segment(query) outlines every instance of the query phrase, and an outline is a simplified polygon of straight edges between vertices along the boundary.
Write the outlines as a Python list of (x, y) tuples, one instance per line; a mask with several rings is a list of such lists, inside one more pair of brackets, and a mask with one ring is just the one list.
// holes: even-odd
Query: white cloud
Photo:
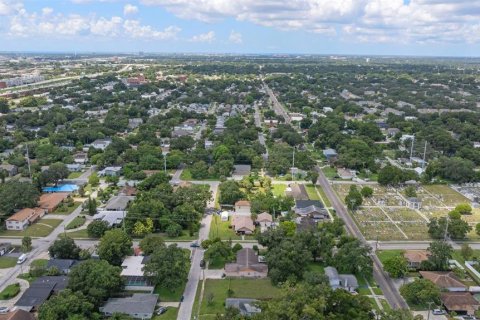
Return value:
[(194, 36), (189, 40), (192, 42), (206, 42), (210, 43), (214, 41), (215, 39), (215, 32), (213, 31), (208, 31), (210, 32), (199, 34)]
[(243, 42), (243, 38), (241, 33), (237, 32), (236, 33), (233, 29), (230, 33), (229, 37), (229, 41), (233, 43), (240, 44)]
[(175, 26), (170, 26), (161, 31), (156, 30), (150, 26), (143, 25), (142, 26), (138, 20), (126, 20), (123, 25), (124, 30), (126, 35), (132, 38), (143, 39), (149, 39), (162, 40), (171, 39), (175, 38), (181, 29)]
[(253, 0), (232, 1), (228, 0), (140, 0), (144, 5), (161, 6), (181, 18), (198, 20), (211, 23), (227, 18), (233, 18), (240, 21), (247, 21), (263, 26), (284, 30), (300, 30), (333, 36), (337, 35), (361, 41), (378, 42), (417, 42), (421, 43), (434, 41), (441, 42), (454, 42), (461, 41), (480, 42), (480, 0), (410, 0), (408, 4), (401, 0), (297, 0), (287, 2), (283, 0), (267, 0), (263, 1)]
[(125, 16), (130, 15), (132, 15), (138, 13), (138, 7), (130, 4), (126, 4), (124, 7), (123, 12)]
[(23, 9), (23, 5), (22, 1), (16, 0), (0, 0), (0, 16), (5, 15), (9, 15), (20, 11)]
[(42, 14), (44, 15), (48, 15), (52, 13), (53, 13), (53, 9), (49, 7), (45, 7), (43, 8), (42, 9)]

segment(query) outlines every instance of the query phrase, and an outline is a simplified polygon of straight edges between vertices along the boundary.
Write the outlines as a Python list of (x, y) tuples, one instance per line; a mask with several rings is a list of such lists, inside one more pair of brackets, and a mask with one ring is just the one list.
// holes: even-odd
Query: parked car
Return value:
[(157, 311), (157, 314), (160, 315), (166, 312), (167, 311), (167, 307), (162, 307), (164, 306), (160, 307)]
[(469, 315), (466, 315), (462, 316), (462, 319), (465, 320), (474, 320), (478, 319), (474, 316)]
[(25, 254), (23, 254), (18, 258), (17, 263), (17, 264), (21, 264), (25, 262), (27, 258), (27, 255)]
[(9, 307), (0, 307), (0, 314), (5, 314), (9, 312)]
[(438, 309), (434, 309), (432, 313), (434, 314), (432, 315), (442, 315), (446, 314), (446, 311), (444, 310)]
[(200, 266), (201, 268), (205, 268), (205, 260), (202, 259), (200, 262)]
[(180, 302), (183, 302), (184, 300), (184, 296), (182, 295), (180, 299)]
[(192, 242), (190, 245), (190, 247), (195, 248), (199, 248), (200, 246), (198, 242)]

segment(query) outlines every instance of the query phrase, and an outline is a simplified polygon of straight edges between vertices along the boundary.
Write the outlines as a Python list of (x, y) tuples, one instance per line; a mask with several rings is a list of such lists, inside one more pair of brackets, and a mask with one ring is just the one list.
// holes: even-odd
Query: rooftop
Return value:
[(57, 192), (59, 193), (52, 193), (42, 194), (38, 202), (39, 207), (50, 210), (55, 208), (65, 199), (70, 195), (67, 193), (61, 192)]
[(436, 285), (442, 288), (451, 288), (453, 287), (458, 288), (462, 288), (466, 289), (466, 287), (458, 278), (453, 272), (428, 271), (419, 271), (422, 277), (431, 281)]
[(143, 265), (144, 257), (142, 256), (127, 256), (122, 263), (122, 267), (121, 276), (143, 276), (144, 274), (143, 270), (144, 264)]
[(135, 293), (132, 297), (122, 298), (110, 298), (104, 306), (100, 308), (100, 311), (109, 314), (117, 313), (132, 314), (146, 314), (153, 313), (158, 299), (158, 295), (154, 294), (147, 294)]

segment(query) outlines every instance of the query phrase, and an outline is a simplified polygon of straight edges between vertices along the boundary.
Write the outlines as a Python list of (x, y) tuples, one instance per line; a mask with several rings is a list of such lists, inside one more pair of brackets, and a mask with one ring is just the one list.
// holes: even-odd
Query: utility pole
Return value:
[(295, 152), (296, 146), (294, 146), (293, 149), (292, 165), (291, 173), (292, 175), (292, 181), (294, 176), (295, 158)]
[(30, 180), (32, 180), (31, 169), (30, 164), (29, 153), (28, 146), (28, 142), (26, 145), (26, 151), (27, 161), (29, 174)]
[(448, 230), (449, 218), (447, 214), (446, 221), (446, 225), (444, 233), (444, 242), (448, 241), (447, 240)]
[(427, 320), (429, 320), (430, 316), (431, 306), (433, 303), (434, 302), (428, 302), (429, 309), (428, 310)]
[(414, 134), (412, 140), (411, 145), (410, 158), (410, 162), (412, 162), (413, 150), (415, 138), (415, 136)]
[(423, 155), (422, 170), (422, 172), (425, 166), (426, 154), (427, 145), (427, 141), (425, 141), (424, 151)]

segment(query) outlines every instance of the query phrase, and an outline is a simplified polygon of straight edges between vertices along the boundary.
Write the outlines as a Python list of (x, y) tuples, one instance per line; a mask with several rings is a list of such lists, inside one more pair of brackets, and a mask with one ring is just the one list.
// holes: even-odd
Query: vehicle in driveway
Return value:
[(157, 311), (157, 315), (160, 315), (166, 312), (167, 311), (167, 307), (161, 306), (163, 307), (160, 307)]
[(190, 247), (195, 248), (199, 248), (200, 246), (198, 242), (192, 242), (190, 245)]
[(0, 314), (5, 314), (9, 312), (9, 307), (0, 307)]
[(202, 259), (200, 262), (200, 266), (201, 268), (205, 268), (205, 260)]
[(446, 311), (444, 310), (439, 309), (435, 309), (432, 311), (433, 315), (445, 315), (446, 313)]

